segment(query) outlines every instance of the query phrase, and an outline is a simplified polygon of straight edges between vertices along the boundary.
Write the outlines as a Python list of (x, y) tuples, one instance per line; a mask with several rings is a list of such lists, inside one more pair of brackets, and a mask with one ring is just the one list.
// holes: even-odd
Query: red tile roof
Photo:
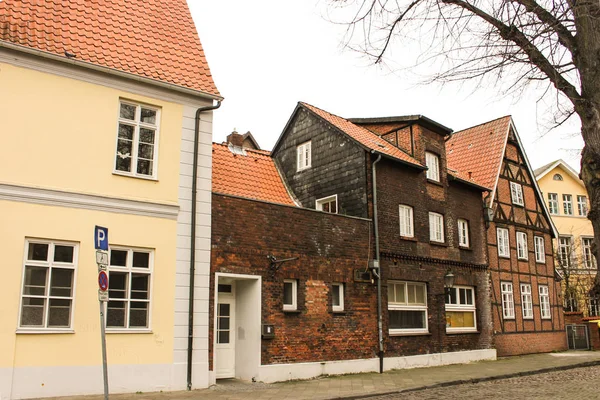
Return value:
[(195, 26), (185, 0), (2, 0), (0, 4), (0, 47), (3, 41), (65, 57), (65, 51), (75, 55), (74, 59), (168, 83), (220, 97), (211, 75)]
[(494, 189), (496, 184), (505, 149), (505, 145), (508, 137), (511, 120), (510, 115), (479, 125), (454, 133), (446, 143), (447, 164), (449, 169), (454, 170), (459, 178), (472, 181), (486, 188)]
[(289, 205), (295, 205), (286, 188), (273, 160), (268, 153), (262, 150), (256, 151), (245, 148), (246, 156), (234, 154), (230, 151), (227, 144), (221, 144), (213, 143), (212, 150), (213, 159), (212, 182), (212, 192), (226, 194), (270, 202)]
[(317, 115), (350, 137), (363, 146), (369, 149), (390, 157), (415, 166), (424, 167), (421, 163), (409, 155), (372, 132), (343, 118), (327, 112), (309, 104), (301, 102), (299, 104)]

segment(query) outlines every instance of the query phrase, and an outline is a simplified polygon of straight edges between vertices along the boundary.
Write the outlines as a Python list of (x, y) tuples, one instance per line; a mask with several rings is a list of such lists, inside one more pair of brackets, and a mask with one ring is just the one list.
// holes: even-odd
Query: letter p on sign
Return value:
[(101, 227), (99, 226), (95, 226), (94, 237), (94, 241), (95, 249), (98, 250), (103, 250), (107, 251), (108, 249), (108, 228)]

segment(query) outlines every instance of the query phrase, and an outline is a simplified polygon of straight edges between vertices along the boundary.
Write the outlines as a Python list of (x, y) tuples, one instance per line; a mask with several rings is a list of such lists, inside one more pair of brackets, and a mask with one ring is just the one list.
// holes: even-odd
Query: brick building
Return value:
[[(491, 349), (491, 319), (482, 194), (487, 188), (446, 169), (445, 141), (452, 130), (421, 116), (360, 120), (347, 120), (300, 102), (271, 153), (245, 146), (241, 135), (230, 135), (226, 144), (213, 144), (213, 168), (211, 282), (210, 360), (214, 378), (233, 377), (271, 381), (312, 377), (325, 373), (332, 374), (450, 363), (495, 358), (495, 351)], [(378, 283), (381, 291), (381, 314), (378, 313)], [(454, 277), (453, 287), (446, 288), (445, 282)]]
[(446, 143), (449, 168), (457, 171), (460, 176), (466, 176), (493, 191), (484, 199), (488, 214), (486, 223), (489, 270), (491, 277), (491, 300), (494, 335), (494, 346), (501, 356), (553, 351), (566, 349), (565, 328), (559, 278), (556, 274), (552, 249), (552, 240), (557, 234), (545, 204), (511, 117), (507, 116), (455, 133)]

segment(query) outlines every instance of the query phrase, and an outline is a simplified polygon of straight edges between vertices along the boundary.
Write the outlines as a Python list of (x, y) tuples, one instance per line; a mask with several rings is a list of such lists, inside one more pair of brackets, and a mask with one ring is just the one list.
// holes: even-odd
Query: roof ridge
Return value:
[(512, 120), (512, 115), (509, 114), (504, 116), (493, 119), (486, 122), (481, 123), (462, 129), (453, 133), (452, 136), (458, 135), (459, 134), (465, 131), (485, 125), (506, 118), (511, 118)]

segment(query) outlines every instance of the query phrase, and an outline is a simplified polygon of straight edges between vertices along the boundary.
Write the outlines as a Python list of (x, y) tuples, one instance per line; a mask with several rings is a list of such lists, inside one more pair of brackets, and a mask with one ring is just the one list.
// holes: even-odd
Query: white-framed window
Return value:
[(329, 212), (327, 213), (337, 214), (338, 210), (337, 202), (337, 195), (338, 194), (319, 199), (317, 199), (315, 203), (316, 205), (316, 209), (320, 211)]
[(293, 311), (297, 310), (297, 288), (298, 284), (296, 279), (284, 279), (283, 296), (283, 311)]
[(522, 188), (522, 185), (518, 183), (514, 182), (510, 182), (511, 195), (512, 203), (514, 204), (523, 206), (524, 204)]
[(545, 251), (544, 238), (540, 236), (534, 236), (535, 255), (536, 261), (537, 262), (541, 263), (545, 263)]
[(311, 167), (311, 141), (308, 141), (297, 146), (297, 172)]
[(498, 255), (501, 257), (510, 257), (509, 237), (509, 233), (508, 229), (504, 228), (497, 228), (497, 237)]
[(528, 254), (527, 237), (526, 233), (522, 232), (518, 232), (516, 233), (517, 243), (517, 251), (518, 259), (520, 259), (524, 260), (528, 259)]
[(588, 208), (587, 197), (582, 195), (577, 195), (578, 214), (581, 216), (587, 216), (588, 212)]
[(413, 209), (414, 208), (406, 205), (399, 205), (399, 216), (400, 236), (407, 237), (414, 237)]
[(344, 283), (332, 283), (332, 310), (335, 312), (339, 312), (344, 311)]
[(561, 175), (557, 173), (555, 175), (554, 173), (553, 180), (559, 181), (563, 181), (563, 179), (562, 175)]
[(443, 243), (445, 239), (444, 238), (444, 220), (443, 215), (433, 212), (429, 212), (429, 219), (430, 237), (430, 241)]
[(154, 250), (114, 246), (109, 247), (109, 264), (108, 268), (109, 280), (109, 298), (106, 315), (106, 325), (108, 330), (145, 330), (150, 329), (150, 318), (151, 282), (154, 260)]
[(116, 158), (115, 163), (115, 173), (146, 178), (156, 178), (158, 154), (158, 142), (160, 110), (155, 107), (127, 101), (121, 99), (119, 110)]
[(463, 219), (459, 219), (457, 220), (458, 226), (458, 232), (459, 246), (462, 247), (469, 247), (470, 243), (469, 242), (469, 225), (467, 220)]
[(463, 286), (455, 286), (446, 290), (445, 303), (446, 325), (446, 330), (450, 332), (453, 331), (477, 331), (476, 317), (475, 292), (473, 287)]
[(78, 243), (28, 239), (25, 242), (25, 249), (19, 324), (19, 329), (69, 330), (72, 326), (75, 277), (78, 259)]
[(561, 236), (558, 240), (559, 244), (558, 251), (558, 260), (563, 268), (571, 268), (572, 250), (572, 237), (568, 236)]
[(514, 319), (515, 317), (514, 310), (514, 306), (513, 287), (511, 282), (501, 282), (501, 293), (502, 299), (503, 319)]
[(566, 215), (573, 215), (572, 195), (568, 194), (564, 194), (562, 195), (563, 201), (563, 214)]
[(426, 175), (427, 179), (439, 182), (440, 180), (439, 157), (439, 156), (435, 154), (430, 152), (426, 152), (425, 154), (427, 170)]
[(582, 245), (582, 252), (584, 264), (584, 267), (590, 269), (595, 269), (597, 266), (595, 257), (592, 252), (593, 238), (589, 238), (581, 237)]
[(424, 333), (428, 332), (427, 316), (427, 289), (425, 283), (411, 282), (400, 282), (388, 281), (388, 302), (389, 330), (390, 334), (417, 333)]
[(522, 314), (524, 319), (533, 319), (533, 308), (531, 288), (531, 284), (521, 284), (520, 287), (521, 292), (522, 310)]
[(558, 194), (556, 193), (548, 193), (548, 199), (549, 213), (553, 215), (559, 215)]
[(537, 288), (539, 289), (540, 307), (541, 318), (544, 319), (550, 319), (551, 317), (549, 297), (549, 291), (548, 286), (542, 285), (541, 285)]

